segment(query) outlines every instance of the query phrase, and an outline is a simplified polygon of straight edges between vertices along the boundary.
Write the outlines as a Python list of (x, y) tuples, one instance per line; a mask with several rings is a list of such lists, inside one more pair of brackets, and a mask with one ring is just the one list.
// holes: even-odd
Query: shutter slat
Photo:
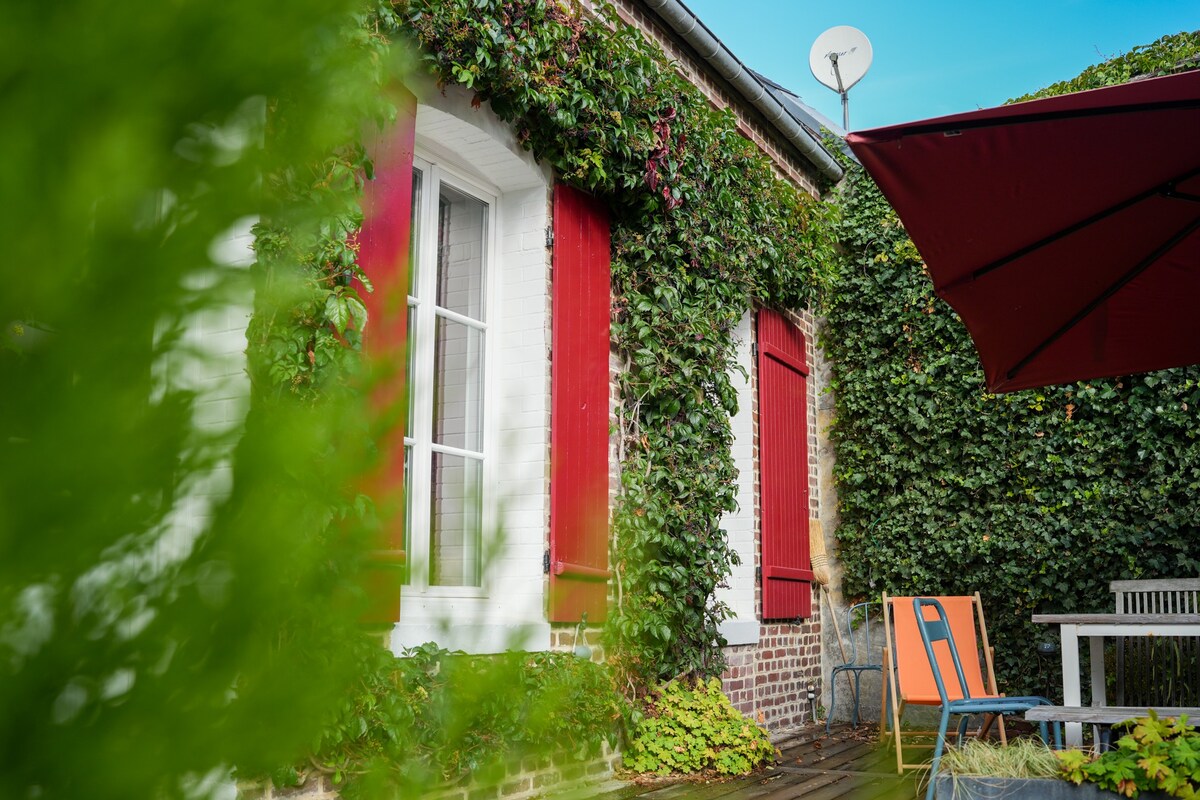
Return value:
[(811, 569), (809, 549), (808, 427), (806, 349), (804, 335), (783, 316), (765, 309), (758, 314), (758, 345), (760, 486), (763, 619), (805, 618), (811, 615)]
[(611, 278), (611, 241), (607, 211), (588, 195), (560, 184), (555, 187), (552, 309), (551, 492), (551, 530), (550, 621), (563, 622), (578, 621), (585, 612), (590, 622), (603, 622), (606, 612), (608, 565), (608, 523), (609, 333)]

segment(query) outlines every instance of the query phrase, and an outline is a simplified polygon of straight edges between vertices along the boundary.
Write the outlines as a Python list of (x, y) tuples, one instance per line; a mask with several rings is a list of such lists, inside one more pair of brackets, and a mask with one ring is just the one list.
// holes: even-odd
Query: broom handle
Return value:
[[(831, 614), (831, 618), (841, 654), (843, 664), (848, 662), (845, 644), (840, 627), (837, 623), (835, 609), (834, 611), (832, 596), (828, 586), (823, 584), (822, 586)], [(857, 707), (858, 703), (857, 691), (855, 687), (855, 682), (850, 679), (849, 673), (847, 673), (847, 678), (852, 693), (852, 697)]]

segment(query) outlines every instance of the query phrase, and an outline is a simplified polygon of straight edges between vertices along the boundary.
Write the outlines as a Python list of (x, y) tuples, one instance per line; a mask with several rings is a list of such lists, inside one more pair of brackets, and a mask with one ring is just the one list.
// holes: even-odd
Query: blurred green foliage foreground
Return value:
[[(234, 765), (250, 773), (297, 759), (353, 678), (338, 637), (354, 636), (353, 568), (366, 514), (349, 514), (368, 449), (346, 431), (362, 429), (361, 393), (333, 392), (304, 402), (263, 392), (245, 425), (207, 423), (235, 420), (241, 367), (230, 370), (226, 388), (193, 334), (216, 319), (233, 328), (250, 314), (248, 272), (225, 246), (264, 213), (290, 214), (293, 231), (315, 223), (319, 209), (266, 209), (262, 178), (281, 163), (312, 164), (359, 129), (390, 66), (362, 42), (362, 21), (348, 0), (294, 0), (288, 3), (133, 0), (118, 5), (82, 0), (41, 3), (7, 3), (0, 31), (0, 192), (3, 289), (0, 293), (0, 797), (153, 798), (208, 795)], [(287, 125), (262, 149), (267, 112), (282, 98), (288, 103)]]

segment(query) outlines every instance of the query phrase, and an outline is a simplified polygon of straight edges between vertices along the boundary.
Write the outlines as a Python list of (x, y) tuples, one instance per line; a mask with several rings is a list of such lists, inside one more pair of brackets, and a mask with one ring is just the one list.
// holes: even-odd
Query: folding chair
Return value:
[[(870, 612), (878, 603), (871, 601), (854, 604), (846, 612), (847, 621), (846, 630), (850, 643), (850, 654), (847, 660), (844, 645), (841, 651), (845, 662), (832, 667), (829, 687), (831, 696), (830, 705), (826, 718), (826, 730), (829, 734), (837, 703), (836, 696), (837, 676), (843, 672), (853, 676), (853, 682), (850, 686), (853, 692), (852, 726), (858, 727), (859, 721), (859, 701), (861, 693), (861, 676), (863, 672), (873, 671), (882, 673), (883, 665), (872, 660)], [(862, 623), (858, 627), (862, 632), (863, 643), (861, 661), (858, 640), (855, 634), (854, 619), (857, 613), (862, 615)], [(843, 645), (839, 632), (839, 646)], [(836, 618), (834, 624), (836, 629)]]
[[(882, 599), (884, 617), (885, 647), (882, 660), (887, 674), (883, 682), (881, 702), (880, 741), (886, 741), (889, 735), (894, 736), (898, 773), (903, 774), (905, 769), (926, 768), (922, 762), (906, 763), (904, 759), (904, 742), (901, 727), (902, 718), (907, 705), (939, 706), (943, 703), (934, 674), (924, 650), (914, 611), (913, 597), (891, 597), (884, 593)], [(969, 656), (963, 666), (970, 697), (999, 696), (993, 666), (993, 652), (989, 644), (979, 593), (968, 596), (939, 597), (960, 652)], [(952, 666), (948, 654), (939, 661), (942, 671), (949, 672)], [(1008, 743), (1002, 717), (999, 728), (1001, 742)], [(979, 735), (988, 733), (993, 717), (986, 719)], [(908, 731), (909, 736), (929, 736), (933, 731)], [(982, 650), (985, 673), (977, 655)], [(955, 697), (962, 697), (962, 691), (956, 690)], [(909, 743), (911, 747), (928, 747)], [(892, 731), (887, 730), (889, 719)]]
[[(914, 618), (921, 638), (926, 657), (935, 681), (942, 708), (933, 757), (931, 762), (926, 800), (933, 800), (938, 767), (945, 748), (949, 719), (953, 713), (961, 716), (958, 731), (958, 742), (964, 738), (970, 714), (995, 714), (1002, 718), (1004, 714), (1023, 713), (1035, 706), (1053, 704), (1047, 698), (1036, 696), (1006, 697), (1000, 696), (980, 697), (972, 696), (947, 615), (942, 603), (936, 598), (914, 598), (912, 602)], [(944, 658), (943, 653), (949, 656), (956, 684), (950, 692), (942, 674), (941, 663)], [(1062, 749), (1061, 727), (1055, 722), (1055, 749)], [(1039, 723), (1042, 742), (1049, 742), (1047, 722), (1043, 721)], [(936, 619), (929, 619), (927, 615), (929, 608), (935, 612)], [(946, 647), (935, 650), (934, 644), (945, 643)]]

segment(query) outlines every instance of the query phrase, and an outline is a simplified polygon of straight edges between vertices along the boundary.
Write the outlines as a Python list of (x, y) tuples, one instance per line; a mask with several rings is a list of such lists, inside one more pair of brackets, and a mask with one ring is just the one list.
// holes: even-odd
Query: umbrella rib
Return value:
[(1129, 270), (1097, 297), (1038, 345), (1006, 373), (1007, 380), (1013, 380), (1027, 366), (1044, 351), (1134, 279), (1198, 229), (1200, 229), (1200, 216), (1188, 224), (1149, 255)]
[(942, 291), (951, 291), (961, 286), (975, 281), (989, 273), (1109, 217), (1156, 195), (1179, 199), (1191, 199), (1190, 196), (1173, 192), (1173, 187), (1200, 174), (1200, 167), (1197, 167), (1105, 209), (1083, 220), (1061, 229), (1040, 240), (978, 268), (966, 276), (945, 286)]
[(1177, 199), (1194, 202), (1200, 202), (1200, 195), (1197, 195), (1169, 190), (1164, 192), (1163, 191), (1163, 196), (1169, 199)]

